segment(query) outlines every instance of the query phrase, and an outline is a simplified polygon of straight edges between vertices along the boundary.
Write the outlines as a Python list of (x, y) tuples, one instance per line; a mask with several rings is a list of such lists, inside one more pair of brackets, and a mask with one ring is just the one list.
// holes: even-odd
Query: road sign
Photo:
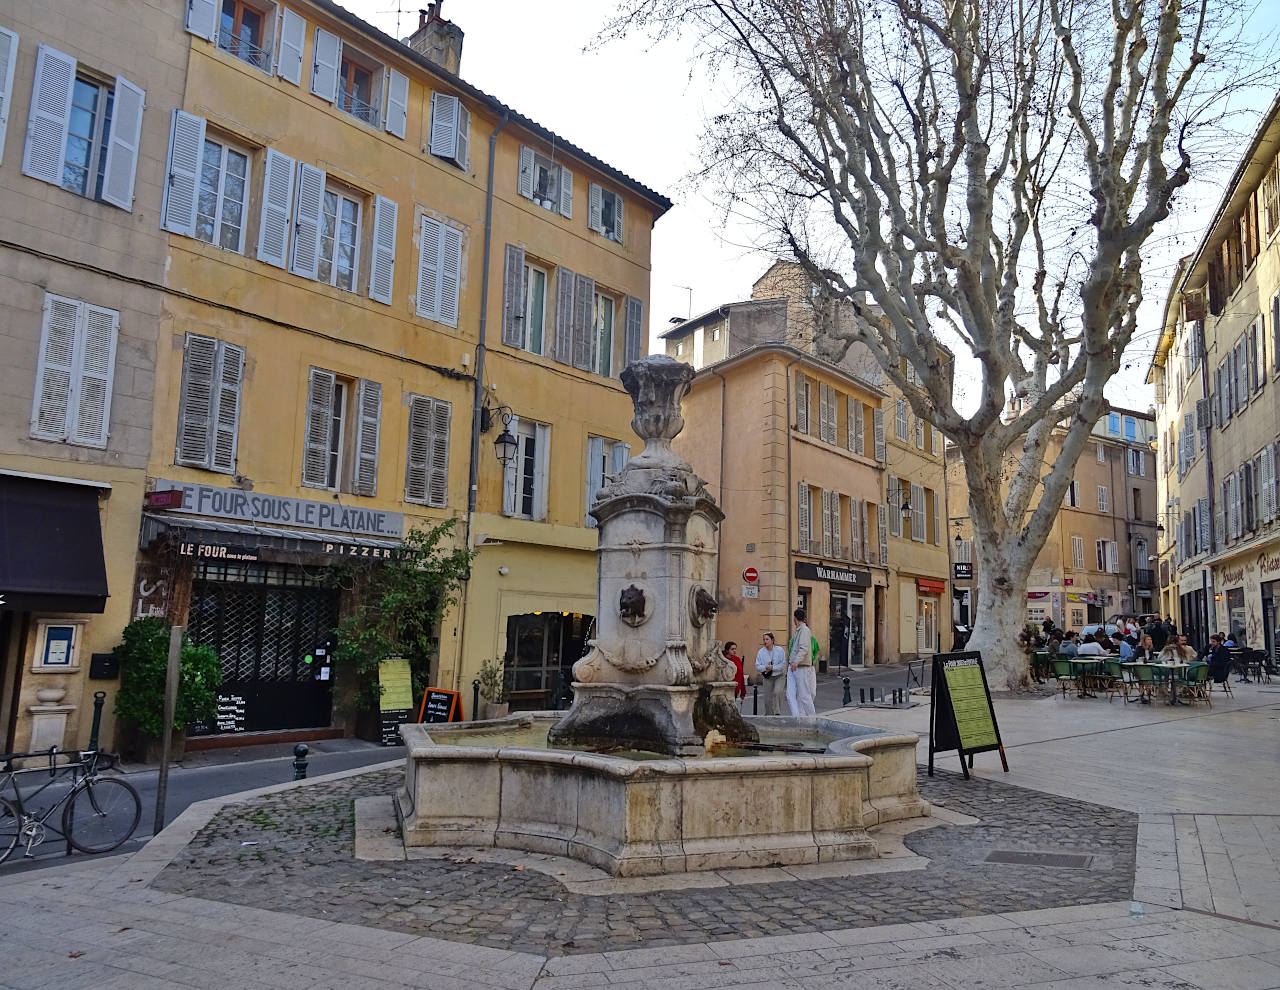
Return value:
[(746, 583), (753, 584), (759, 581), (759, 573), (757, 569), (753, 567), (745, 567), (742, 572), (742, 578)]

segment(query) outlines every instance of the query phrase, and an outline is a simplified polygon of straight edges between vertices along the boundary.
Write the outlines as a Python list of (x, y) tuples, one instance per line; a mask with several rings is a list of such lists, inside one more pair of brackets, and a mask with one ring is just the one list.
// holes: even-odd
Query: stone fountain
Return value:
[[(395, 798), (406, 846), (497, 846), (572, 857), (624, 876), (874, 858), (879, 853), (868, 827), (930, 812), (916, 790), (916, 737), (822, 718), (742, 717), (734, 704), (732, 670), (715, 637), (716, 531), (724, 516), (691, 467), (670, 448), (684, 424), (679, 407), (694, 370), (665, 356), (650, 356), (627, 366), (621, 377), (636, 406), (632, 426), (645, 448), (601, 489), (591, 509), (599, 524), (597, 630), (588, 654), (574, 665), (574, 701), (570, 711), (521, 714), (490, 722), (400, 727), (408, 750), (404, 786)], [(708, 738), (723, 741), (707, 753)]]

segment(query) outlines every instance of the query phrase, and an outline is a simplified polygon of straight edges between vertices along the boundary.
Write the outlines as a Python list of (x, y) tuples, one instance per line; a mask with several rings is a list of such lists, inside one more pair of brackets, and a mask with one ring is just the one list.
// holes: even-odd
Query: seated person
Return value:
[(1066, 658), (1078, 656), (1079, 639), (1078, 634), (1074, 631), (1068, 631), (1065, 636), (1059, 647), (1059, 656)]
[(1122, 662), (1128, 661), (1132, 658), (1134, 650), (1133, 646), (1126, 637), (1122, 637), (1118, 631), (1112, 635), (1112, 641), (1111, 652), (1118, 653)]
[(1211, 636), (1208, 657), (1211, 677), (1214, 683), (1222, 684), (1226, 682), (1232, 663), (1224, 635), (1219, 633)]
[[(1144, 635), (1137, 649), (1131, 651), (1128, 662), (1148, 663), (1157, 662), (1159, 651), (1155, 650), (1153, 639), (1150, 635)], [(1125, 660), (1122, 650), (1122, 660)]]
[(1080, 645), (1078, 649), (1077, 655), (1081, 657), (1101, 657), (1107, 655), (1107, 651), (1095, 637), (1088, 637)]

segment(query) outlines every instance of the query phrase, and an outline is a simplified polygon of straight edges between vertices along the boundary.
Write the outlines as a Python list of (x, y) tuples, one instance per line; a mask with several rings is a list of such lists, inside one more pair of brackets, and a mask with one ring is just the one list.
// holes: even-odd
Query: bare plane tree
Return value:
[[(852, 306), (864, 319), (821, 327), (828, 356), (862, 342), (919, 415), (934, 424), (958, 447), (968, 480), (979, 602), (971, 646), (984, 651), (997, 686), (1025, 684), (1025, 659), (1012, 647), (1025, 620), (1026, 584), (1094, 426), (1107, 407), (1103, 392), (1133, 338), (1143, 297), (1143, 248), (1190, 177), (1202, 125), (1220, 118), (1220, 96), (1241, 79), (1240, 10), (1231, 3), (1185, 0), (625, 0), (603, 38), (639, 31), (692, 34), (725, 95), (725, 109), (708, 121), (703, 175), (732, 213), (749, 215), (773, 235), (767, 249), (793, 255), (827, 299)], [(958, 409), (944, 339), (954, 344), (974, 389)], [(1053, 429), (1061, 430), (1061, 455), (1045, 465), (1046, 443)]]

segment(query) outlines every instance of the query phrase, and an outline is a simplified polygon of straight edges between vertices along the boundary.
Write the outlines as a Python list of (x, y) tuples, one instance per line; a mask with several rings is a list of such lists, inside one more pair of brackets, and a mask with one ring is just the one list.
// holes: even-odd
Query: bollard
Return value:
[(294, 780), (302, 780), (307, 778), (308, 766), (308, 756), (309, 748), (305, 743), (300, 743), (295, 746), (293, 751), (294, 755), (293, 765), (294, 773)]
[(753, 685), (753, 697), (752, 699), (753, 715), (758, 715), (758, 703), (759, 685)]
[(859, 704), (861, 705), (866, 703), (866, 689), (860, 686), (859, 691)]
[(101, 718), (106, 696), (106, 691), (95, 691), (94, 696), (94, 709), (91, 730), (88, 747), (91, 752), (97, 752), (99, 745), (99, 735)]
[(851, 695), (851, 682), (850, 677), (846, 676), (842, 678), (843, 686), (843, 693), (842, 704), (846, 706), (851, 704), (852, 700)]
[(479, 710), (479, 701), (480, 681), (477, 679), (473, 681), (473, 720), (478, 720), (480, 715)]

